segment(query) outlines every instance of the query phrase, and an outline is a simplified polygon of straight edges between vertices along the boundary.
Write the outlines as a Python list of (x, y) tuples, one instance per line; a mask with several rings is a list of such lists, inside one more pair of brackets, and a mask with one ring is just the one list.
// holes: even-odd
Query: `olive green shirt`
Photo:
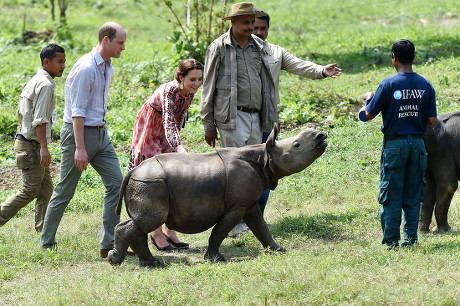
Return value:
[(21, 94), (19, 99), (18, 116), (19, 124), (18, 129), (18, 133), (22, 134), (26, 139), (38, 141), (38, 139), (35, 128), (39, 125), (46, 123), (46, 134), (47, 142), (51, 142), (52, 115), (56, 102), (54, 93), (55, 87), (55, 83), (52, 77), (45, 70), (40, 69), (36, 75), (27, 83)]
[(261, 74), (262, 65), (260, 53), (256, 46), (254, 44), (252, 40), (248, 40), (247, 44), (242, 48), (237, 42), (231, 34), (232, 45), (236, 48), (237, 68), (237, 106), (260, 110), (262, 105), (262, 92), (261, 94), (262, 87), (260, 74)]

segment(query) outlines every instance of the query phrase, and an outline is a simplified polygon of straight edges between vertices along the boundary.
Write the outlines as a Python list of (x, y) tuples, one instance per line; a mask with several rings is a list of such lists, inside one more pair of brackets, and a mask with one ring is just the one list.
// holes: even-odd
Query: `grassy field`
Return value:
[[(203, 261), (210, 231), (193, 235), (179, 235), (192, 246), (190, 250), (161, 254), (151, 247), (153, 254), (163, 259), (163, 266), (155, 269), (138, 268), (136, 257), (129, 257), (121, 266), (113, 267), (98, 256), (102, 199), (104, 192), (99, 176), (91, 167), (83, 173), (77, 192), (67, 209), (57, 234), (58, 252), (39, 251), (39, 236), (33, 229), (34, 208), (33, 203), (22, 209), (17, 216), (0, 229), (0, 304), (47, 305), (88, 304), (217, 304), (244, 305), (341, 304), (460, 305), (460, 197), (455, 196), (449, 212), (450, 233), (420, 234), (420, 244), (412, 249), (389, 252), (382, 245), (377, 201), (381, 139), (380, 118), (367, 124), (357, 122), (355, 111), (361, 104), (360, 97), (367, 91), (374, 91), (382, 79), (393, 74), (389, 51), (392, 43), (401, 37), (413, 40), (417, 53), (415, 70), (430, 80), (436, 89), (439, 113), (457, 110), (460, 99), (460, 46), (460, 6), (453, 0), (436, 1), (420, 0), (394, 1), (352, 0), (336, 1), (266, 0), (255, 5), (269, 12), (272, 18), (269, 40), (283, 46), (298, 56), (320, 63), (338, 62), (343, 69), (341, 78), (313, 81), (286, 74), (281, 75), (281, 118), (283, 122), (282, 138), (293, 135), (306, 126), (313, 126), (328, 133), (328, 147), (324, 155), (303, 172), (284, 178), (271, 194), (266, 211), (266, 220), (276, 241), (288, 250), (282, 255), (265, 252), (250, 231), (237, 239), (225, 239), (220, 251), (229, 260), (221, 265)], [(171, 14), (158, 0), (121, 0), (116, 2), (83, 0), (69, 5), (68, 22), (72, 37), (60, 42), (67, 48), (67, 68), (62, 79), (56, 79), (57, 111), (62, 116), (65, 78), (74, 62), (95, 44), (97, 28), (104, 22), (114, 20), (124, 25), (128, 32), (127, 48), (120, 59), (114, 61), (114, 74), (109, 100), (108, 127), (125, 173), (133, 121), (138, 109), (154, 90), (157, 83), (171, 79), (170, 48), (167, 37), (173, 28), (165, 21)], [(0, 174), (3, 180), (0, 191), (0, 202), (16, 191), (20, 180), (14, 168), (11, 135), (15, 130), (17, 99), (24, 85), (39, 66), (38, 52), (46, 43), (27, 45), (18, 43), (26, 14), (26, 28), (35, 32), (54, 27), (49, 16), (48, 1), (0, 0), (2, 11), (0, 27)], [(203, 152), (211, 150), (204, 142), (201, 123), (196, 119), (199, 102), (197, 98), (182, 136), (189, 152)], [(50, 145), (54, 163), (58, 166), (60, 157), (59, 138)], [(174, 7), (181, 11), (184, 1), (174, 0)], [(60, 120), (52, 132), (57, 135), (62, 124)], [(54, 181), (58, 180), (58, 167), (54, 166)], [(129, 218), (123, 211), (122, 220)]]

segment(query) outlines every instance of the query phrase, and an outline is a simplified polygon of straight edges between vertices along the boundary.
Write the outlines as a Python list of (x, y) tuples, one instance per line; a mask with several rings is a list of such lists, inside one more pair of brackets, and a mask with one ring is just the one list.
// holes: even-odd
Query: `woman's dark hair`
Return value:
[(195, 69), (199, 70), (203, 70), (203, 68), (202, 64), (198, 61), (194, 59), (186, 59), (181, 62), (178, 66), (175, 73), (175, 78), (179, 83), (180, 81), (180, 76), (185, 77), (191, 70), (195, 70)]
[(42, 49), (40, 53), (41, 64), (43, 65), (44, 59), (46, 58), (50, 60), (52, 60), (56, 55), (56, 53), (65, 53), (65, 49), (60, 46), (55, 44), (49, 44)]
[(415, 57), (415, 49), (414, 45), (411, 41), (403, 39), (395, 42), (392, 47), (392, 54), (397, 57), (399, 61), (403, 64), (411, 64), (413, 61)]

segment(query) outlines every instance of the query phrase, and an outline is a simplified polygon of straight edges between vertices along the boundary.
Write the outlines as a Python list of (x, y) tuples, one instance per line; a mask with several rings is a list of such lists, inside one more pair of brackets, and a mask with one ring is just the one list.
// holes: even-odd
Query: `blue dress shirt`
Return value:
[(84, 126), (97, 126), (106, 125), (105, 116), (107, 112), (107, 98), (111, 80), (112, 72), (111, 60), (105, 62), (95, 47), (93, 50), (79, 59), (72, 68), (67, 78), (65, 86), (65, 108), (63, 122), (72, 123), (74, 117), (84, 117)]

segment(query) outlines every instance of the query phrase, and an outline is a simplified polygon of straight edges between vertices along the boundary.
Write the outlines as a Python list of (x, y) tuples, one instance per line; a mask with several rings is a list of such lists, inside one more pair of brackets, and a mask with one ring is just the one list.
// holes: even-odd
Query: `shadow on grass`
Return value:
[[(177, 250), (170, 252), (158, 252), (155, 250), (151, 250), (154, 257), (158, 262), (158, 265), (153, 267), (147, 267), (145, 268), (162, 269), (166, 269), (173, 264), (188, 266), (192, 266), (196, 264), (205, 262), (204, 255), (206, 252), (207, 246), (199, 246), (195, 247), (192, 247), (186, 250)], [(219, 250), (226, 260), (225, 262), (213, 262), (217, 264), (224, 264), (234, 262), (240, 262), (254, 259), (264, 251), (257, 247), (249, 246), (240, 239), (236, 239), (229, 245), (222, 245)], [(123, 265), (127, 264), (136, 266), (139, 264), (139, 260), (137, 256), (126, 256)], [(253, 234), (249, 232), (247, 234)]]
[[(144, 267), (146, 268), (161, 269), (165, 269), (169, 268), (170, 265), (175, 264), (183, 265), (187, 266), (191, 266), (194, 262), (189, 258), (181, 256), (176, 256), (164, 254), (152, 253), (153, 257), (157, 260), (158, 264), (156, 266), (148, 267)], [(125, 265), (131, 265), (138, 266), (139, 264), (139, 258), (136, 256), (127, 256), (122, 264)]]
[[(375, 209), (364, 208), (358, 212), (349, 211), (339, 214), (325, 213), (312, 216), (287, 217), (277, 223), (270, 225), (270, 230), (274, 237), (288, 238), (297, 235), (302, 235), (314, 239), (320, 239), (328, 241), (347, 240), (355, 239), (346, 233), (345, 228), (357, 219), (362, 219), (365, 223), (369, 216), (375, 214)], [(255, 258), (265, 251), (258, 245), (253, 247), (253, 241), (252, 232), (248, 231), (235, 239), (230, 238), (226, 238), (227, 242), (222, 244), (219, 251), (227, 259), (223, 263), (247, 261)], [(203, 257), (206, 251), (207, 246), (196, 246), (186, 250), (182, 250), (169, 253), (160, 253), (155, 250), (152, 251), (153, 256), (162, 263), (156, 268), (168, 268), (168, 265), (177, 264), (190, 266), (204, 261)], [(137, 264), (138, 260), (136, 256), (128, 256), (125, 261), (130, 264)]]
[(350, 223), (357, 219), (368, 219), (369, 215), (375, 214), (375, 211), (370, 209), (364, 209), (358, 212), (352, 211), (348, 211), (340, 214), (324, 213), (312, 216), (302, 215), (295, 217), (287, 217), (272, 226), (271, 231), (273, 235), (285, 238), (295, 235), (302, 235), (314, 239), (331, 240), (349, 240), (354, 238), (346, 234), (345, 227), (350, 226)]
[(435, 251), (449, 250), (450, 251), (456, 251), (460, 250), (460, 240), (456, 238), (460, 236), (460, 230), (452, 230), (445, 232), (437, 232), (423, 233), (418, 236), (422, 236), (420, 240), (430, 238), (435, 239), (438, 241), (423, 245), (423, 250), (427, 253), (431, 253)]
[(428, 254), (431, 254), (437, 251), (452, 251), (456, 250), (457, 253), (460, 248), (460, 241), (451, 241), (447, 242), (443, 241), (440, 241), (423, 247), (424, 252)]

